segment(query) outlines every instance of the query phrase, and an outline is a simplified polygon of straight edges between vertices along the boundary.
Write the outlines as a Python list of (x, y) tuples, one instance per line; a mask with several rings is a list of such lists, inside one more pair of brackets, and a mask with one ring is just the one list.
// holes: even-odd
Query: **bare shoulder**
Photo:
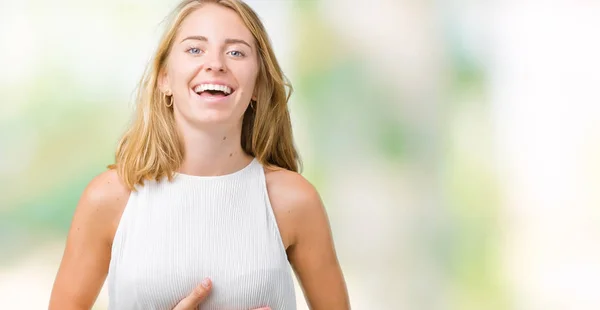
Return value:
[(305, 178), (301, 174), (281, 168), (270, 168), (265, 168), (266, 183), (270, 201), (280, 227), (280, 231), (284, 240), (286, 247), (292, 246), (296, 243), (300, 226), (310, 226), (310, 223), (317, 223), (312, 219), (326, 216), (325, 211), (319, 194), (316, 188)]
[(116, 170), (112, 169), (101, 173), (92, 179), (86, 188), (82, 196), (82, 198), (93, 204), (100, 205), (113, 206), (122, 204), (123, 199), (127, 200), (130, 194), (129, 190), (121, 180)]
[(283, 209), (290, 212), (310, 212), (311, 209), (320, 208), (322, 204), (320, 196), (315, 187), (305, 178), (299, 173), (279, 168), (266, 168), (265, 171), (267, 186), (273, 207)]
[(276, 200), (277, 205), (283, 207), (295, 208), (299, 207), (304, 208), (321, 202), (317, 189), (305, 178), (300, 174), (296, 172), (279, 168), (267, 168), (265, 171), (267, 182), (267, 186), (270, 192), (271, 200)]
[[(114, 232), (130, 194), (130, 190), (126, 187), (115, 170), (111, 169), (101, 173), (92, 179), (85, 189), (75, 212), (75, 218), (85, 218), (92, 219), (95, 224), (91, 226), (101, 229), (108, 229), (107, 233)], [(88, 221), (82, 221), (89, 225)], [(78, 221), (74, 221), (75, 226)]]

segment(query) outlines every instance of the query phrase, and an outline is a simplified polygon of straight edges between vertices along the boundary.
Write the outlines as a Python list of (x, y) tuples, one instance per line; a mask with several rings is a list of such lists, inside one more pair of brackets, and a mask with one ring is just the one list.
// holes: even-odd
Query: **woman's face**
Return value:
[(238, 125), (255, 92), (255, 83), (259, 72), (257, 50), (254, 38), (235, 11), (215, 4), (206, 4), (192, 13), (183, 21), (174, 41), (168, 58), (165, 72), (161, 74), (159, 85), (162, 91), (173, 95), (175, 119), (179, 122), (183, 121), (192, 126), (198, 126), (214, 124)]

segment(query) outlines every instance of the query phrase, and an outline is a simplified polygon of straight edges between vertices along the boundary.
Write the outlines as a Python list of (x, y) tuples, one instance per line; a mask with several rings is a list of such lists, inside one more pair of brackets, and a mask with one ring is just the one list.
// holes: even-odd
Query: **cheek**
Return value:
[(256, 69), (252, 69), (254, 70), (244, 70), (245, 74), (242, 76), (244, 85), (245, 85), (245, 92), (253, 94), (257, 81), (258, 77), (258, 73)]
[(194, 76), (197, 69), (198, 65), (184, 59), (175, 59), (171, 62), (170, 71), (169, 69), (170, 79), (172, 86), (178, 88), (178, 87), (187, 86), (188, 81)]

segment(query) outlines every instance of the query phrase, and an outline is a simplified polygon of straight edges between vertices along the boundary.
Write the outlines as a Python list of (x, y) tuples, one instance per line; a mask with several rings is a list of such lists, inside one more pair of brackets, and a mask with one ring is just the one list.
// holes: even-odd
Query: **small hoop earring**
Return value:
[(250, 107), (254, 110), (255, 109), (254, 104), (256, 101), (255, 100), (251, 100), (250, 103)]
[(166, 95), (164, 95), (165, 99), (166, 104), (165, 102), (165, 104), (167, 108), (169, 108), (173, 106), (173, 97), (169, 95), (164, 94)]

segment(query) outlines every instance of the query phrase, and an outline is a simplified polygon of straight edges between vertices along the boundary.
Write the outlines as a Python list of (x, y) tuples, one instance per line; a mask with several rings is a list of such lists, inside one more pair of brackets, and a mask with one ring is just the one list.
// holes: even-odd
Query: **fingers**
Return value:
[(189, 295), (179, 302), (173, 310), (192, 310), (196, 308), (208, 295), (212, 286), (212, 283), (208, 277), (202, 281), (202, 283), (195, 288)]

